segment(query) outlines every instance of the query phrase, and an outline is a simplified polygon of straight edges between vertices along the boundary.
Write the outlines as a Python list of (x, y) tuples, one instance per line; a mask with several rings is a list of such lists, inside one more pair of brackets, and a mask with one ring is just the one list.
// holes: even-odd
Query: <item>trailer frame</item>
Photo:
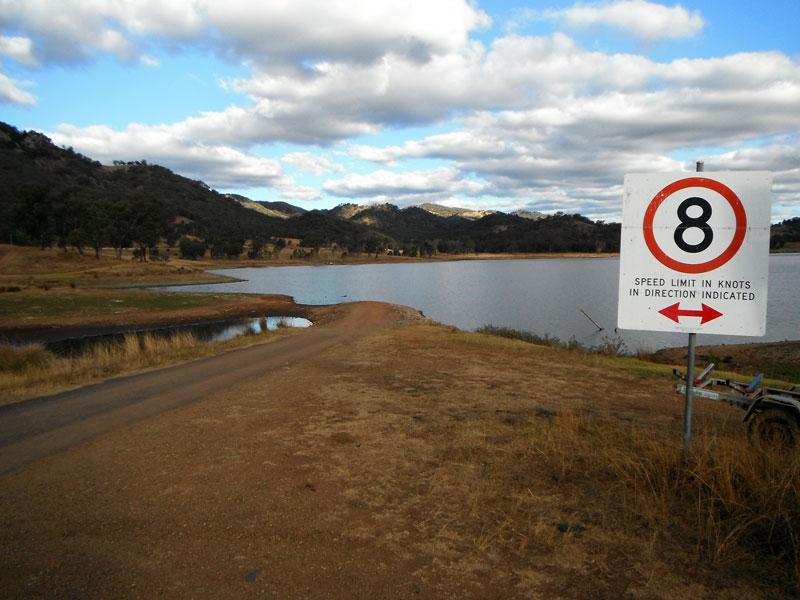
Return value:
[[(800, 390), (797, 385), (787, 390), (763, 385), (763, 374), (759, 374), (750, 383), (730, 379), (712, 378), (708, 376), (715, 366), (712, 362), (694, 379), (693, 396), (724, 402), (745, 411), (743, 422), (747, 425), (748, 437), (754, 445), (764, 447), (778, 443), (784, 446), (792, 446), (800, 444)], [(686, 376), (679, 369), (673, 369), (673, 374), (682, 381), (677, 384), (676, 391), (681, 394), (686, 394)]]

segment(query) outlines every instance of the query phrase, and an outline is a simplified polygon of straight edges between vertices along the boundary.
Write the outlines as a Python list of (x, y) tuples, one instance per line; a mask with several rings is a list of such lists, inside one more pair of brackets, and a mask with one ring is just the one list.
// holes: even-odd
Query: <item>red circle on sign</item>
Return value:
[[(671, 183), (658, 192), (651, 201), (646, 210), (643, 223), (643, 230), (646, 243), (653, 256), (660, 262), (671, 269), (685, 273), (703, 273), (716, 269), (728, 262), (738, 252), (745, 238), (747, 223), (746, 212), (740, 200), (732, 190), (720, 182), (712, 179), (699, 177), (690, 177)], [(725, 198), (733, 210), (736, 221), (734, 236), (728, 247), (719, 255), (711, 260), (697, 264), (681, 262), (670, 257), (661, 249), (656, 240), (653, 231), (653, 223), (656, 211), (663, 202), (671, 195), (681, 190), (690, 187), (699, 187), (713, 190)]]

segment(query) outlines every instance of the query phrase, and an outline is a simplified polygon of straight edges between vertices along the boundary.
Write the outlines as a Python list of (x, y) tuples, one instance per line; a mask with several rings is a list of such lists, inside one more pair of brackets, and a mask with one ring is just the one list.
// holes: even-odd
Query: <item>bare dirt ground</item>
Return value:
[[(43, 434), (30, 424), (0, 450), (7, 467), (19, 467), (0, 478), (0, 597), (171, 598), (723, 598), (780, 597), (781, 590), (752, 576), (750, 563), (707, 564), (678, 544), (662, 542), (639, 525), (619, 520), (614, 509), (627, 501), (613, 480), (587, 488), (564, 443), (563, 431), (574, 428), (573, 444), (592, 443), (588, 420), (612, 421), (618, 429), (680, 433), (681, 405), (668, 379), (604, 359), (458, 331), (426, 322), (410, 311), (378, 304), (340, 305), (326, 324), (279, 342), (196, 363), (190, 372), (173, 368), (107, 384), (137, 390), (119, 410), (48, 418), (54, 429), (100, 425), (64, 448), (14, 457), (8, 450)], [(698, 402), (697, 430), (738, 430), (738, 412)], [(107, 424), (103, 415), (131, 410), (135, 416)], [(305, 337), (305, 350), (279, 346)], [(104, 388), (88, 388), (86, 398)]]

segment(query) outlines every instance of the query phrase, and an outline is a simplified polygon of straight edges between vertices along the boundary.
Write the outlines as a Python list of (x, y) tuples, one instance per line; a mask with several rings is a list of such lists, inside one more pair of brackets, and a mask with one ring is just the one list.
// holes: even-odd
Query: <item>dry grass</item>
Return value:
[(93, 252), (81, 255), (73, 251), (65, 252), (60, 249), (43, 249), (0, 244), (0, 287), (20, 287), (24, 289), (43, 289), (84, 288), (129, 287), (148, 285), (157, 285), (222, 282), (232, 280), (223, 276), (209, 274), (204, 269), (222, 265), (199, 265), (191, 261), (174, 258), (167, 263), (151, 261), (144, 263), (132, 259), (128, 252), (122, 260), (117, 259), (112, 249), (105, 249), (98, 260)]
[(19, 372), (34, 368), (38, 368), (44, 366), (52, 360), (52, 355), (44, 349), (43, 345), (37, 344), (28, 344), (20, 346), (15, 346), (8, 344), (0, 344), (0, 373), (7, 372)]
[(273, 339), (280, 335), (292, 334), (292, 328), (282, 328), (280, 333), (270, 332), (242, 336), (223, 342), (210, 343), (202, 342), (189, 332), (179, 332), (169, 336), (146, 334), (142, 336), (127, 335), (122, 342), (99, 344), (77, 356), (57, 357), (39, 345), (14, 346), (0, 343), (0, 404), (7, 404), (93, 382), (112, 376), (152, 368), (157, 368), (214, 354), (229, 349)]
[[(758, 597), (771, 589), (787, 595), (796, 593), (800, 568), (800, 478), (798, 457), (755, 454), (740, 437), (701, 436), (692, 455), (686, 458), (675, 438), (649, 429), (627, 428), (611, 420), (569, 412), (555, 415), (545, 413), (526, 426), (517, 415), (450, 432), (454, 445), (440, 453), (434, 494), (454, 493), (463, 505), (453, 513), (465, 515), (473, 525), (459, 536), (503, 564), (536, 565), (546, 556), (557, 556), (565, 564), (584, 553), (594, 554), (607, 563), (617, 552), (628, 557), (641, 553), (638, 567), (628, 574), (632, 579), (675, 559), (677, 565), (697, 562), (699, 572), (759, 590)], [(607, 587), (613, 590), (624, 576), (618, 566), (605, 573)]]
[(392, 551), (425, 557), (479, 588), (491, 572), (494, 584), (539, 597), (597, 597), (697, 598), (785, 597), (797, 592), (800, 524), (800, 456), (763, 455), (748, 446), (738, 410), (705, 401), (697, 401), (694, 453), (684, 456), (680, 436), (682, 406), (666, 367), (640, 361), (537, 346), (509, 339), (424, 326), (411, 328), (362, 345), (348, 375), (329, 388), (323, 415), (308, 428), (308, 448), (332, 443), (358, 447), (332, 466), (339, 479), (350, 483), (347, 494), (352, 506), (368, 509), (375, 521), (352, 532), (361, 541), (382, 530)]
[[(704, 435), (695, 441), (693, 452), (687, 456), (674, 438), (654, 431), (621, 427), (613, 421), (567, 413), (521, 433), (515, 452), (524, 468), (515, 468), (518, 477), (545, 477), (555, 484), (588, 488), (600, 493), (603, 518), (629, 530), (647, 530), (652, 544), (682, 545), (700, 559), (713, 564), (769, 564), (769, 572), (795, 589), (800, 573), (800, 458), (795, 454), (760, 454), (749, 447), (742, 437), (719, 434)], [(501, 460), (497, 467), (499, 472), (514, 468)]]

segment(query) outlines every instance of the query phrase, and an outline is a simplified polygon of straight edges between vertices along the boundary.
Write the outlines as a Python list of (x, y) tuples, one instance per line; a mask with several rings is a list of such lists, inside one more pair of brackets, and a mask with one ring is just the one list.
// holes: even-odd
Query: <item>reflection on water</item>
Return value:
[(304, 318), (283, 316), (270, 316), (272, 317), (249, 318), (216, 322), (179, 325), (169, 327), (132, 329), (126, 332), (67, 339), (45, 343), (46, 349), (60, 356), (79, 354), (96, 344), (120, 342), (128, 335), (134, 334), (139, 336), (150, 335), (160, 337), (167, 337), (179, 332), (190, 333), (196, 338), (203, 342), (213, 342), (226, 341), (242, 335), (255, 335), (267, 331), (272, 331), (285, 327), (297, 327), (304, 328), (312, 325), (311, 321)]
[(286, 327), (298, 327), (303, 328), (311, 326), (311, 321), (304, 318), (296, 317), (264, 317), (256, 319), (251, 319), (241, 322), (223, 324), (224, 328), (216, 330), (211, 330), (206, 334), (200, 333), (193, 331), (196, 337), (204, 341), (212, 342), (221, 341), (226, 341), (245, 334), (259, 334), (265, 331), (272, 331)]
[[(686, 334), (633, 331), (616, 332), (619, 259), (614, 257), (607, 258), (438, 262), (420, 263), (246, 268), (219, 271), (246, 281), (224, 284), (172, 288), (181, 291), (272, 293), (288, 294), (301, 304), (328, 304), (359, 300), (376, 300), (415, 307), (434, 320), (470, 331), (489, 324), (554, 336), (564, 341), (573, 338), (585, 346), (596, 346), (619, 335), (631, 351), (686, 345)], [(767, 330), (765, 338), (698, 335), (698, 344), (736, 343), (800, 339), (800, 313), (797, 300), (800, 295), (800, 254), (770, 255)], [(585, 314), (604, 329), (599, 330)]]

